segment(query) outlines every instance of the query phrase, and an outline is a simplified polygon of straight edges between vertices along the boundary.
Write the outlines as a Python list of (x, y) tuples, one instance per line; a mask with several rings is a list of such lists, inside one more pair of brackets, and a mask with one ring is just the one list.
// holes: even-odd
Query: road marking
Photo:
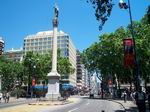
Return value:
[(89, 105), (91, 103), (86, 103), (86, 105)]
[(73, 109), (68, 111), (68, 112), (72, 112), (78, 109), (79, 108), (75, 108)]

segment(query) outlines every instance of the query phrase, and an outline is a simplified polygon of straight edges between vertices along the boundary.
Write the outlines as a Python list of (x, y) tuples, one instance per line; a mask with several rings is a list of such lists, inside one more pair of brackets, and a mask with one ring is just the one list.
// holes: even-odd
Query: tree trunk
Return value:
[(130, 93), (132, 90), (132, 81), (129, 81), (130, 87)]
[(101, 91), (102, 95), (101, 97), (103, 100), (104, 96), (103, 85), (103, 81), (101, 84)]
[(146, 77), (144, 85), (147, 92), (147, 81), (148, 77), (147, 79)]

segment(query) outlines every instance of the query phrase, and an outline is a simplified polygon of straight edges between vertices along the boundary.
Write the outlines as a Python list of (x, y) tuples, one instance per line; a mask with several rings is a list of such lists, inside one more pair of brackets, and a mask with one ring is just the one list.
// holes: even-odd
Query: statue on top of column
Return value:
[(55, 5), (54, 10), (54, 18), (58, 18), (59, 10), (57, 5)]

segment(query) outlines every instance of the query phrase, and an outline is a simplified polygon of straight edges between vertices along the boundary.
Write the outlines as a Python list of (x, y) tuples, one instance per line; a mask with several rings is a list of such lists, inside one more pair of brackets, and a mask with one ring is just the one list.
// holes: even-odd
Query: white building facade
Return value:
[(77, 87), (81, 88), (84, 87), (89, 87), (88, 73), (84, 65), (85, 64), (82, 64), (80, 53), (77, 49), (77, 54), (76, 58), (77, 62)]
[(4, 45), (5, 44), (3, 39), (2, 38), (1, 36), (0, 39), (0, 55), (4, 54), (3, 53)]
[(21, 62), (23, 59), (23, 49), (22, 48), (18, 49), (13, 49), (12, 47), (12, 49), (5, 51), (4, 54), (5, 58), (12, 60), (16, 62)]
[[(24, 39), (24, 52), (25, 54), (30, 51), (33, 51), (34, 53), (45, 54), (50, 52), (52, 48), (53, 32), (54, 31), (44, 31), (42, 32), (38, 32), (37, 34), (33, 35), (29, 35), (25, 38)], [(74, 73), (69, 75), (69, 77), (63, 77), (63, 78), (62, 82), (63, 81), (70, 84), (74, 86), (76, 85), (76, 49), (69, 35), (63, 32), (64, 31), (59, 31), (57, 34), (57, 45), (58, 47), (61, 51), (61, 55), (65, 57), (68, 57), (71, 64), (72, 64), (73, 68), (75, 68), (75, 72)]]

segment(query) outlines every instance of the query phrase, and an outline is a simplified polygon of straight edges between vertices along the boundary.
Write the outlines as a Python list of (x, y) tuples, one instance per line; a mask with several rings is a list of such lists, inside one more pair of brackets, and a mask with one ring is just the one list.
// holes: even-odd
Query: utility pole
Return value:
[(120, 8), (123, 9), (129, 9), (130, 22), (131, 28), (130, 29), (133, 42), (133, 48), (134, 52), (133, 50), (134, 54), (134, 66), (135, 80), (136, 84), (135, 82), (136, 90), (138, 90), (139, 85), (140, 87), (139, 76), (139, 69), (137, 57), (136, 48), (135, 38), (133, 26), (132, 17), (131, 8), (130, 4), (130, 0), (128, 0), (128, 5), (122, 0), (120, 0), (119, 5)]

